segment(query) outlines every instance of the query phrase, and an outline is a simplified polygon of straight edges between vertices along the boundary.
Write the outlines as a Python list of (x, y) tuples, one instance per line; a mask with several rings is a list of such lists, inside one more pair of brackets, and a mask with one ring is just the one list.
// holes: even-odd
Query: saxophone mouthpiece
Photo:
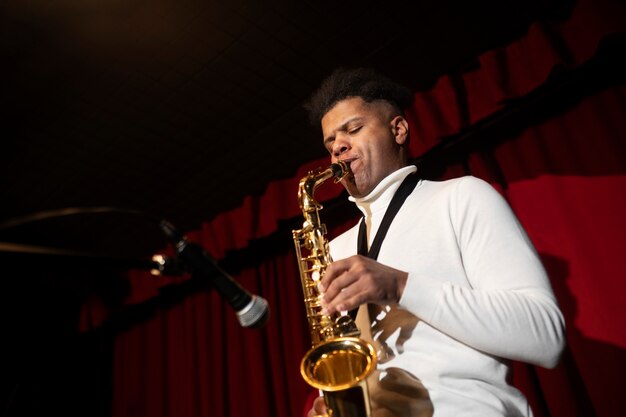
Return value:
[(340, 160), (330, 165), (333, 172), (333, 176), (335, 179), (335, 183), (339, 182), (346, 176), (351, 173), (350, 168), (350, 160)]

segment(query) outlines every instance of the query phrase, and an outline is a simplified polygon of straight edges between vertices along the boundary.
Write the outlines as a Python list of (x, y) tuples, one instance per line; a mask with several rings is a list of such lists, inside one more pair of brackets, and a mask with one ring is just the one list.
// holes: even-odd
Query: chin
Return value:
[(355, 198), (360, 198), (365, 196), (369, 193), (365, 193), (361, 191), (356, 187), (346, 187), (346, 189), (351, 196)]
[(354, 177), (352, 177), (343, 183), (344, 187), (352, 197), (359, 198), (366, 196), (372, 189), (366, 189), (358, 183)]

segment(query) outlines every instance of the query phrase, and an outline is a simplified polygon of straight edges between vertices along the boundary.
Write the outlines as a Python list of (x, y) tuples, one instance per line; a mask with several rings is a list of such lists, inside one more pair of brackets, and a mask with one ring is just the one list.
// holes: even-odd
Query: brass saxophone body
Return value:
[(366, 379), (374, 370), (377, 362), (375, 350), (372, 345), (359, 338), (360, 333), (350, 316), (340, 314), (322, 315), (321, 294), (318, 284), (327, 267), (332, 261), (327, 240), (325, 224), (321, 223), (319, 215), (322, 205), (314, 199), (314, 190), (331, 177), (337, 182), (350, 172), (346, 162), (340, 161), (323, 170), (312, 171), (300, 180), (298, 194), (299, 203), (305, 220), (302, 229), (292, 231), (297, 255), (306, 311), (312, 343), (312, 347), (305, 355), (301, 363), (301, 373), (307, 383), (323, 392), (328, 411), (327, 417), (371, 417), (370, 403)]

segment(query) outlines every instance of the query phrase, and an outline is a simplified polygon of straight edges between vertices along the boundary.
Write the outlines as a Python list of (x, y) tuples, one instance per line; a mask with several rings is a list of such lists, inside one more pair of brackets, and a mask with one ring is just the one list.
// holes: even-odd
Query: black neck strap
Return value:
[(419, 177), (415, 172), (407, 176), (396, 191), (386, 211), (372, 244), (371, 248), (368, 249), (366, 226), (365, 218), (362, 218), (359, 229), (357, 253), (376, 260), (378, 256), (383, 241), (393, 220), (401, 207), (408, 196), (412, 192), (419, 181)]

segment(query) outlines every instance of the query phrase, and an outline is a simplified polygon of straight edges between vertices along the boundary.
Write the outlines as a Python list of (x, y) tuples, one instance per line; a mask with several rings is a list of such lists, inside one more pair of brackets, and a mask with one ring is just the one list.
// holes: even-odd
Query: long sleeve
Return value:
[(489, 184), (475, 178), (465, 177), (455, 183), (447, 203), (449, 220), (454, 232), (457, 248), (449, 248), (459, 252), (466, 280), (442, 280), (420, 272), (409, 271), (409, 278), (400, 305), (440, 331), (480, 351), (501, 357), (523, 361), (547, 367), (555, 367), (564, 345), (564, 323), (544, 269), (530, 241), (506, 202)]

